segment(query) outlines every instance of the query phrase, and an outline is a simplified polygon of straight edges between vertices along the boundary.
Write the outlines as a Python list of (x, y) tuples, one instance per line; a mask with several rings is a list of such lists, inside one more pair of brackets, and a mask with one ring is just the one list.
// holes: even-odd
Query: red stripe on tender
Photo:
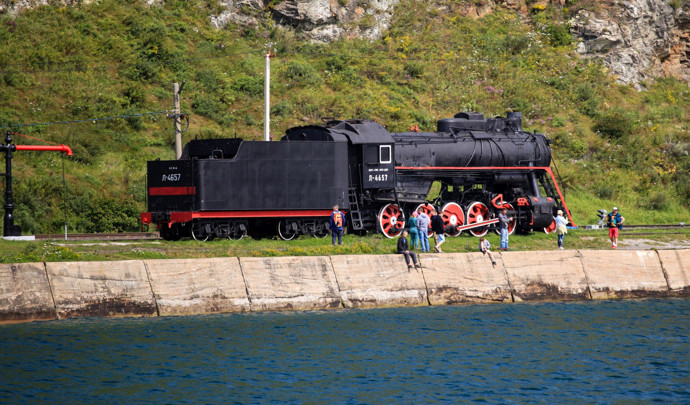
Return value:
[(178, 187), (149, 187), (149, 195), (158, 195), (156, 196), (165, 195), (196, 195), (196, 187), (192, 186), (180, 186)]
[(278, 218), (311, 217), (329, 217), (333, 210), (302, 210), (298, 211), (288, 210), (277, 210), (275, 211), (208, 211), (200, 212), (196, 211), (188, 212), (171, 212), (170, 215), (171, 222), (188, 222), (194, 219), (203, 218)]

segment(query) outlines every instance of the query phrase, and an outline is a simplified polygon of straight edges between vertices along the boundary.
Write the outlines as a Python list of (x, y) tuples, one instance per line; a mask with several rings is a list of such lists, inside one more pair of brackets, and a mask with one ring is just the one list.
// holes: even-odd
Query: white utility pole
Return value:
[(270, 141), (270, 55), (270, 51), (269, 49), (265, 55), (265, 83), (264, 96), (265, 100), (264, 125), (264, 141)]
[(175, 142), (176, 159), (180, 159), (182, 155), (182, 143), (181, 139), (182, 135), (180, 119), (180, 87), (178, 83), (174, 83), (173, 87), (174, 95), (174, 116)]

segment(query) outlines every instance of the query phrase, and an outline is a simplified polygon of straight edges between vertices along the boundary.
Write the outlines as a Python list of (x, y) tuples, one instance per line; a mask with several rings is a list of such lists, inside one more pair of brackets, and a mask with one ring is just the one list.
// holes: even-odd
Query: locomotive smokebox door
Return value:
[(394, 144), (373, 144), (371, 145), (363, 145), (363, 183), (363, 188), (368, 189), (392, 189), (395, 185), (395, 171), (393, 155), (394, 151)]

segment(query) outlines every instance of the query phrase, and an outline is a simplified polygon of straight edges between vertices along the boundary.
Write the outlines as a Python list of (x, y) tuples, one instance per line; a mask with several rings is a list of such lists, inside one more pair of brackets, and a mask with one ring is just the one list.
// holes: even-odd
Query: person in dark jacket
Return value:
[(507, 251), (509, 242), (509, 228), (510, 222), (514, 219), (507, 216), (507, 209), (503, 208), (498, 216), (499, 220), (499, 229), (501, 237), (500, 240), (500, 250)]
[(343, 228), (345, 224), (345, 214), (338, 210), (340, 206), (336, 205), (333, 207), (333, 211), (330, 217), (330, 228), (332, 235), (332, 244), (335, 245), (337, 237), (338, 245), (342, 245)]
[(444, 234), (445, 228), (444, 223), (442, 217), (438, 215), (437, 211), (433, 210), (431, 220), (431, 228), (435, 235), (436, 242), (435, 246), (435, 250), (440, 253), (443, 251), (440, 248), (441, 244), (445, 242), (445, 238)]
[(411, 257), (415, 267), (421, 268), (417, 256), (414, 252), (410, 251), (407, 239), (408, 233), (407, 231), (403, 231), (402, 234), (398, 240), (397, 247), (398, 253), (403, 254), (409, 269), (414, 268), (409, 258)]
[(419, 234), (417, 226), (417, 217), (418, 213), (415, 211), (413, 211), (408, 221), (410, 240), (411, 249), (415, 249), (419, 247)]

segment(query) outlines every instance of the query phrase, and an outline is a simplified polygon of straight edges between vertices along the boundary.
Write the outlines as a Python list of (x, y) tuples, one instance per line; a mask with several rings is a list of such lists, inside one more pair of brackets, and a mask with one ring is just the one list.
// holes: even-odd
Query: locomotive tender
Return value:
[[(454, 237), (466, 230), (476, 237), (496, 229), (498, 211), (505, 207), (513, 218), (508, 231), (553, 230), (555, 210), (562, 209), (570, 216), (550, 167), (550, 142), (544, 135), (521, 130), (521, 113), (508, 113), (506, 117), (486, 118), (480, 113), (458, 113), (454, 118), (438, 120), (436, 132), (417, 132), (391, 133), (375, 122), (363, 120), (332, 121), (320, 126), (315, 125), (289, 128), (279, 142), (251, 141), (236, 139), (193, 140), (187, 143), (179, 160), (148, 162), (148, 212), (140, 214), (143, 224), (156, 224), (163, 238), (171, 241), (184, 237), (205, 240), (217, 237), (235, 239), (248, 235), (257, 238), (277, 235), (286, 241), (301, 235), (327, 236), (331, 207), (337, 203), (347, 214), (347, 224), (350, 232), (378, 231), (390, 238), (398, 236), (411, 212), (420, 208), (429, 212), (434, 206), (444, 219), (447, 234)], [(428, 200), (433, 183), (441, 186), (438, 195)]]

